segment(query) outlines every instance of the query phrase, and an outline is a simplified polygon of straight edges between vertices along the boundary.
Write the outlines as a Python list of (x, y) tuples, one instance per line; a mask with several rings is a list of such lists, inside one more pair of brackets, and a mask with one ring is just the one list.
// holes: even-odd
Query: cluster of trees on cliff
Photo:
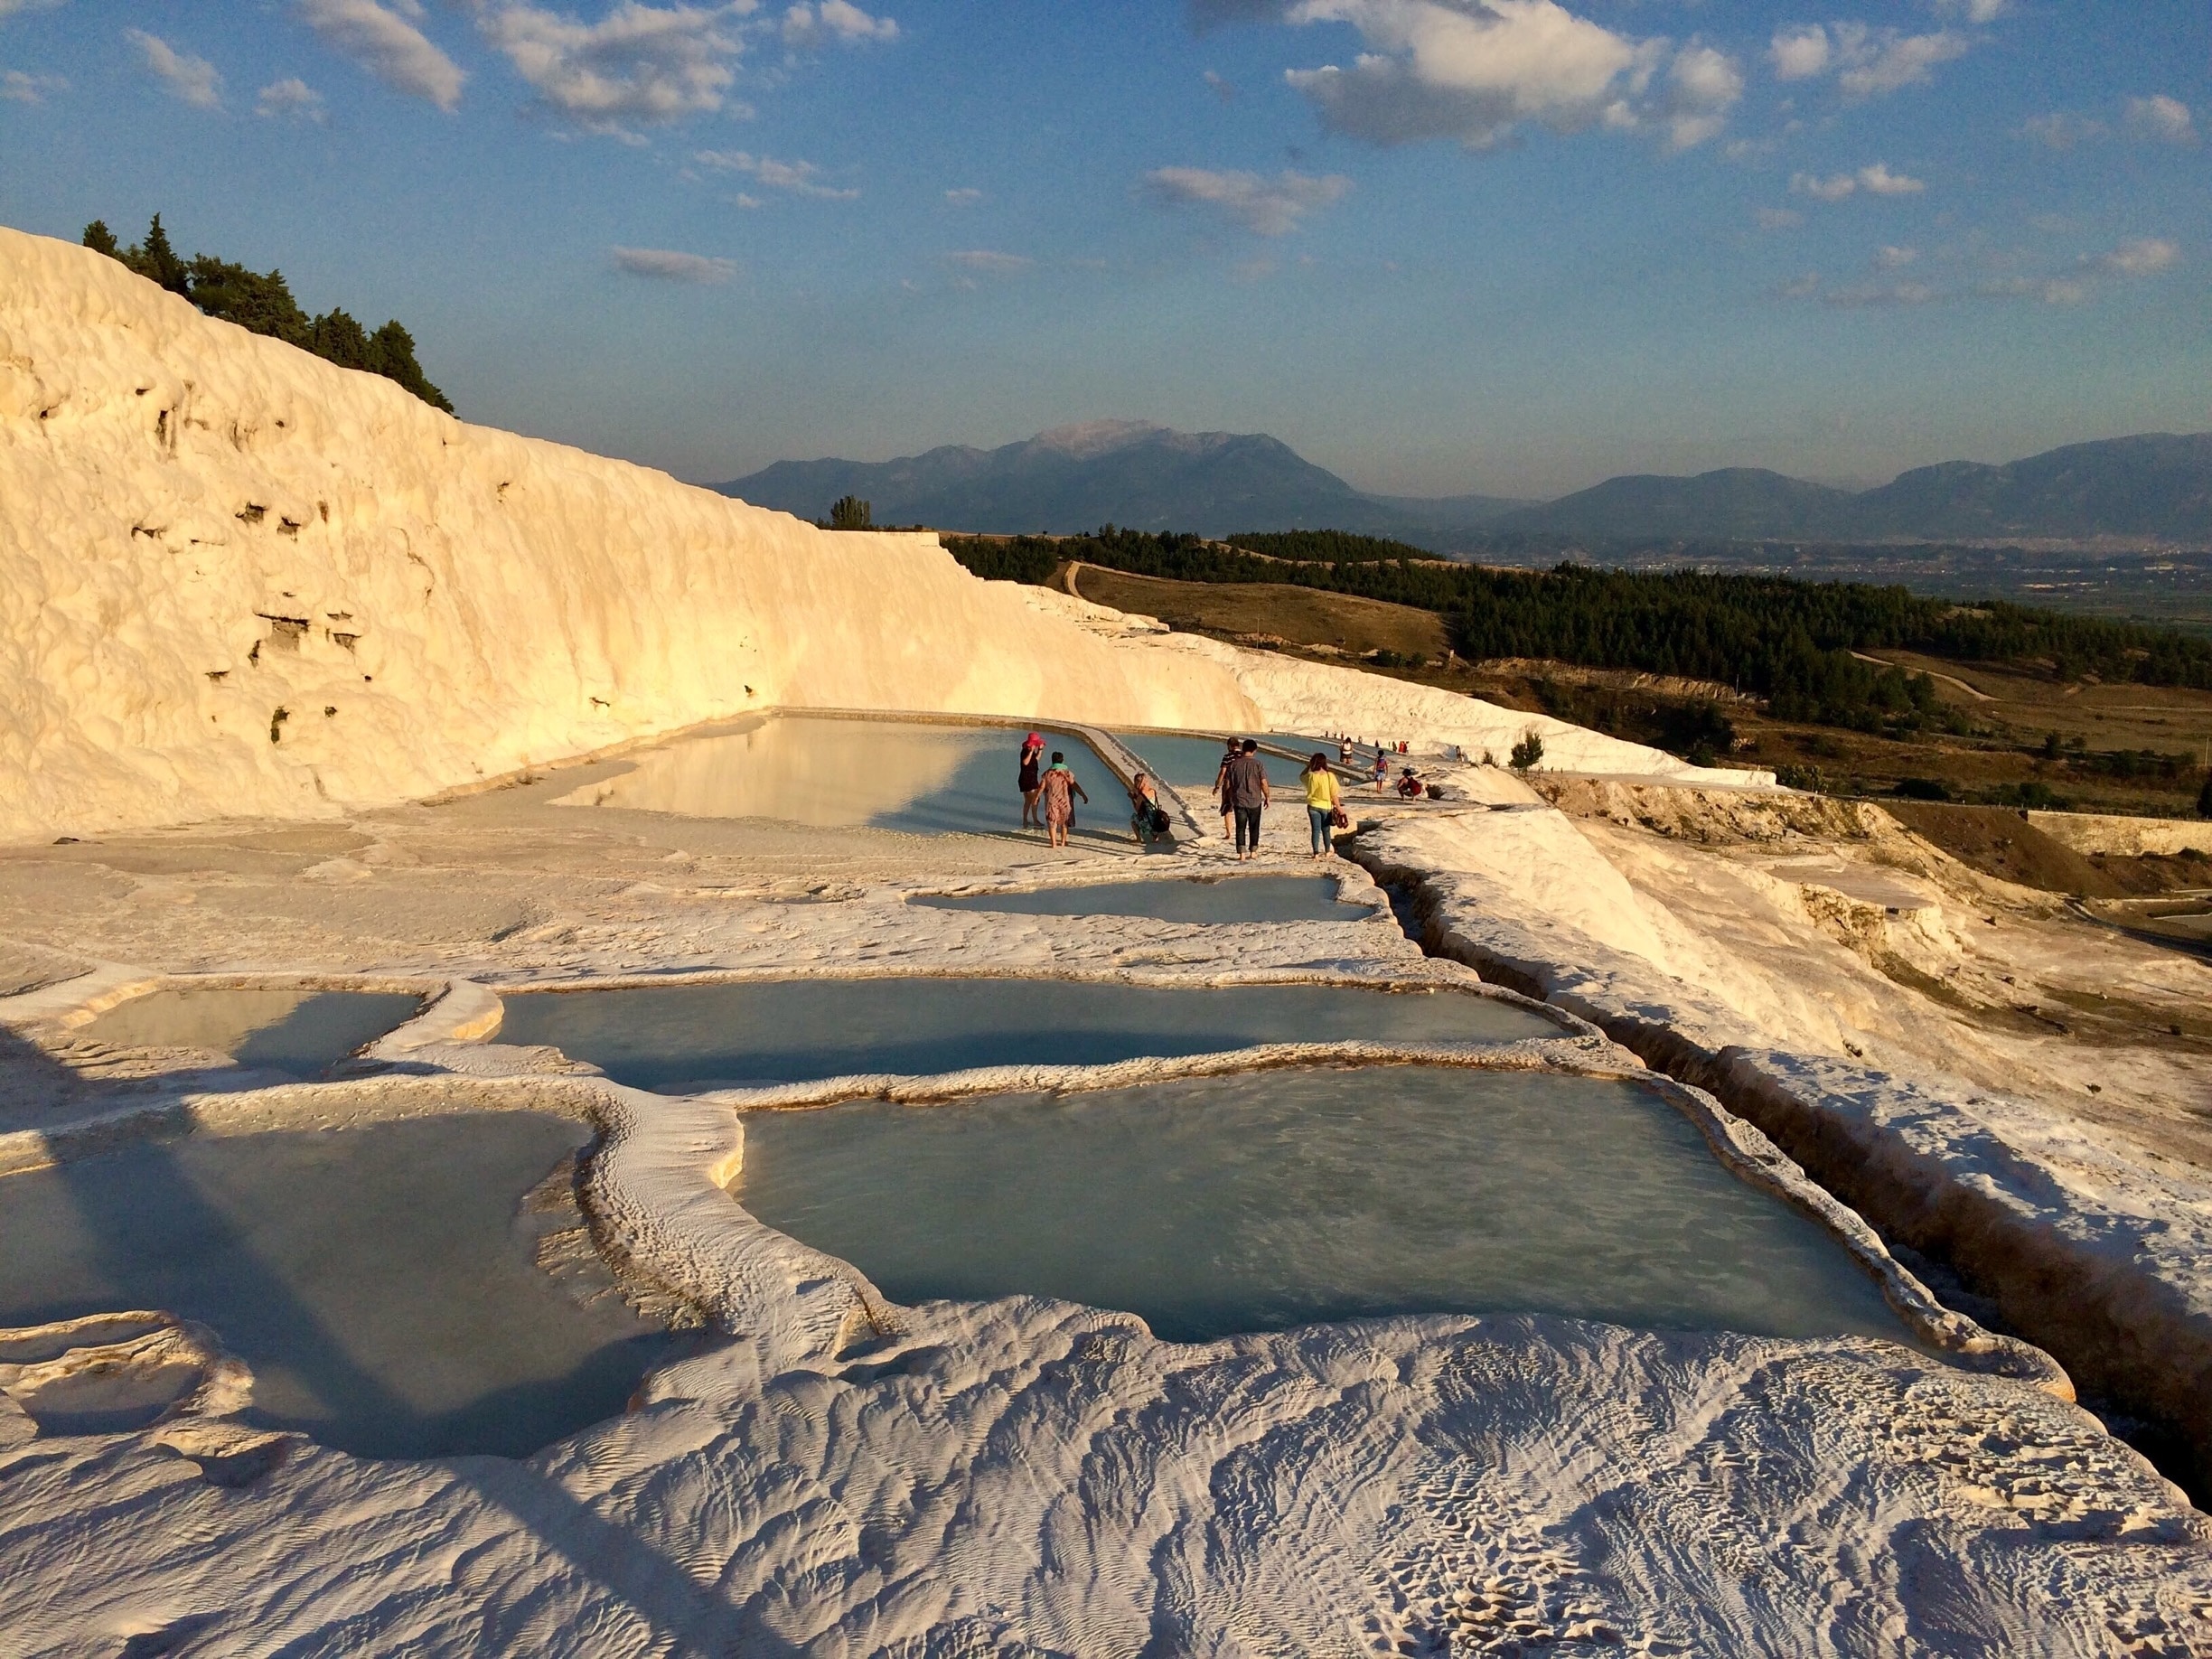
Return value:
[(296, 302), (280, 271), (260, 272), (202, 253), (186, 259), (175, 253), (157, 213), (143, 241), (122, 247), (104, 221), (95, 220), (84, 229), (83, 244), (115, 259), (167, 290), (191, 300), (202, 312), (300, 347), (339, 366), (384, 375), (435, 408), (452, 414), (452, 402), (422, 373), (410, 333), (395, 319), (370, 332), (341, 308), (311, 317)]
[(1692, 571), (1619, 571), (1568, 563), (1539, 572), (1446, 563), (1395, 543), (1326, 531), (1236, 537), (1232, 546), (1176, 533), (1148, 533), (1106, 526), (1086, 538), (945, 538), (945, 546), (979, 576), (1042, 583), (1062, 561), (1077, 560), (1138, 575), (1212, 583), (1285, 583), (1416, 606), (1444, 615), (1456, 650), (1469, 659), (1530, 658), (1716, 681), (1766, 698), (1776, 717), (1872, 731), (1917, 729), (1954, 718), (1926, 676), (1861, 660), (1855, 652), (1900, 649), (1964, 661), (2044, 665), (2068, 680), (2092, 672), (2102, 680), (2212, 689), (2212, 642), (2172, 630), (2059, 614), (1994, 601), (1969, 605), (1918, 596), (1901, 587)]

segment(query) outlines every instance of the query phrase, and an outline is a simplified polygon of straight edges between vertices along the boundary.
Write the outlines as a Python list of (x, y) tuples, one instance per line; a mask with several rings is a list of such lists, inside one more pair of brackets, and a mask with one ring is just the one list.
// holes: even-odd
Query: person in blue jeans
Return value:
[(1246, 738), (1236, 758), (1226, 765), (1223, 772), (1223, 799), (1233, 813), (1236, 848), (1239, 862), (1258, 855), (1262, 811), (1270, 802), (1269, 787), (1255, 740)]
[(1337, 779), (1323, 752), (1316, 752), (1301, 776), (1308, 812), (1312, 858), (1329, 858), (1333, 851), (1333, 818), (1341, 805), (1341, 795)]

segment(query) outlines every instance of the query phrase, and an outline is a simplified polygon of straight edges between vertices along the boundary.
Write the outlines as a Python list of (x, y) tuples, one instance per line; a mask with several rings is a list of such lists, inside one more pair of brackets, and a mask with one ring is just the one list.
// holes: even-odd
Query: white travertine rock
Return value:
[(0, 228), (0, 841), (229, 816), (312, 817), (422, 796), (769, 707), (900, 709), (1218, 730), (1366, 727), (1425, 743), (1504, 749), (1529, 725), (1543, 732), (1550, 764), (1637, 774), (1706, 777), (1664, 754), (1441, 691), (1224, 646), (1037, 589), (974, 579), (924, 535), (832, 533), (627, 464), (455, 420), (386, 381), (215, 320), (91, 250)]

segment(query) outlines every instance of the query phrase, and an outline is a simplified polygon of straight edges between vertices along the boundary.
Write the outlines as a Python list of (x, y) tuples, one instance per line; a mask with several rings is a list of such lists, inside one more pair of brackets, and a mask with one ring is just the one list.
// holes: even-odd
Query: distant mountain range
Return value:
[(2071, 445), (2001, 466), (1958, 461), (1912, 470), (1878, 489), (1853, 492), (1759, 469), (1729, 468), (1688, 477), (1627, 474), (1542, 504), (1478, 495), (1424, 499), (1364, 493), (1267, 435), (1190, 434), (1141, 422), (1097, 422), (1064, 427), (992, 450), (951, 445), (890, 462), (785, 461), (715, 488), (754, 503), (818, 519), (848, 492), (871, 501), (876, 521), (989, 533), (1075, 533), (1106, 523), (1222, 536), (1242, 530), (1329, 528), (1397, 538), (1439, 552), (1463, 551), (1499, 534), (1542, 535), (1604, 542), (1686, 540), (1877, 542), (1907, 540), (2083, 540), (2109, 538), (2212, 545), (2212, 434), (2138, 436)]
[(1057, 428), (993, 450), (949, 445), (881, 464), (826, 459), (781, 463), (714, 488), (750, 502), (819, 520), (836, 499), (849, 493), (871, 501), (875, 520), (987, 533), (1077, 533), (1111, 522), (1129, 528), (1222, 536), (1242, 530), (1323, 528), (1400, 536), (1427, 547), (1530, 503), (1476, 495), (1429, 501), (1368, 496), (1266, 434), (1185, 433), (1148, 423), (1101, 421)]

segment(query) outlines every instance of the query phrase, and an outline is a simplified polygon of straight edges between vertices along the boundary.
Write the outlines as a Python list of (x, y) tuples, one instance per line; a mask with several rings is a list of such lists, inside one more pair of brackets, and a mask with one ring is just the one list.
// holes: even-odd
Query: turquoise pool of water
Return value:
[[(645, 810), (688, 816), (767, 818), (820, 827), (861, 827), (917, 833), (1021, 832), (1022, 800), (1017, 785), (1019, 747), (1027, 727), (972, 726), (781, 715), (734, 732), (682, 740), (637, 755), (630, 770), (584, 785), (558, 799), (557, 805)], [(1128, 795), (1111, 769), (1083, 740), (1066, 731), (1037, 727), (1050, 752), (1062, 752), (1090, 802), (1077, 801), (1074, 833), (1079, 838), (1129, 842)]]
[(1273, 1042), (1353, 1039), (1498, 1042), (1562, 1035), (1548, 1017), (1526, 1008), (1455, 990), (1397, 991), (1317, 984), (1168, 988), (1041, 979), (931, 978), (842, 979), (822, 979), (507, 994), (499, 1042), (550, 1045), (632, 1086), (676, 1093), (704, 1086), (800, 1082), (856, 1073), (929, 1074), (986, 1065), (1024, 1064), (1086, 1064), (1225, 1051)]
[(1546, 1312), (1646, 1328), (1723, 1329), (1789, 1337), (1848, 1333), (1906, 1339), (1871, 1280), (1818, 1225), (1723, 1169), (1690, 1121), (1633, 1083), (1432, 1066), (1279, 1070), (1066, 1096), (1008, 1095), (919, 1107), (871, 1102), (746, 1114), (738, 1200), (762, 1222), (855, 1265), (900, 1303), (1037, 1294), (1141, 1315), (1159, 1336), (1178, 1341), (1390, 1314)]
[(1369, 914), (1366, 907), (1338, 902), (1335, 879), (1325, 876), (1243, 876), (1207, 880), (1170, 879), (1057, 887), (1022, 892), (961, 895), (928, 895), (912, 902), (935, 908), (1003, 914), (1139, 917), (1177, 923), (1214, 923), (1360, 921)]
[(158, 1309), (210, 1325), (256, 1374), (250, 1421), (304, 1431), (339, 1449), (377, 1457), (487, 1453), (518, 1457), (620, 1410), (644, 1373), (686, 1342), (642, 1320), (608, 1289), (587, 1306), (534, 1263), (536, 1241), (554, 1222), (518, 1211), (524, 1195), (587, 1137), (574, 1120), (539, 1113), (496, 1112), (136, 1145), (103, 1157), (0, 1179), (0, 1326), (23, 1326), (111, 1310)]
[(121, 1047), (186, 1047), (224, 1054), (242, 1064), (310, 1078), (415, 1016), (422, 1002), (417, 994), (306, 990), (295, 988), (189, 988), (156, 990), (127, 1000), (100, 1014), (80, 1032), (83, 1038)]

